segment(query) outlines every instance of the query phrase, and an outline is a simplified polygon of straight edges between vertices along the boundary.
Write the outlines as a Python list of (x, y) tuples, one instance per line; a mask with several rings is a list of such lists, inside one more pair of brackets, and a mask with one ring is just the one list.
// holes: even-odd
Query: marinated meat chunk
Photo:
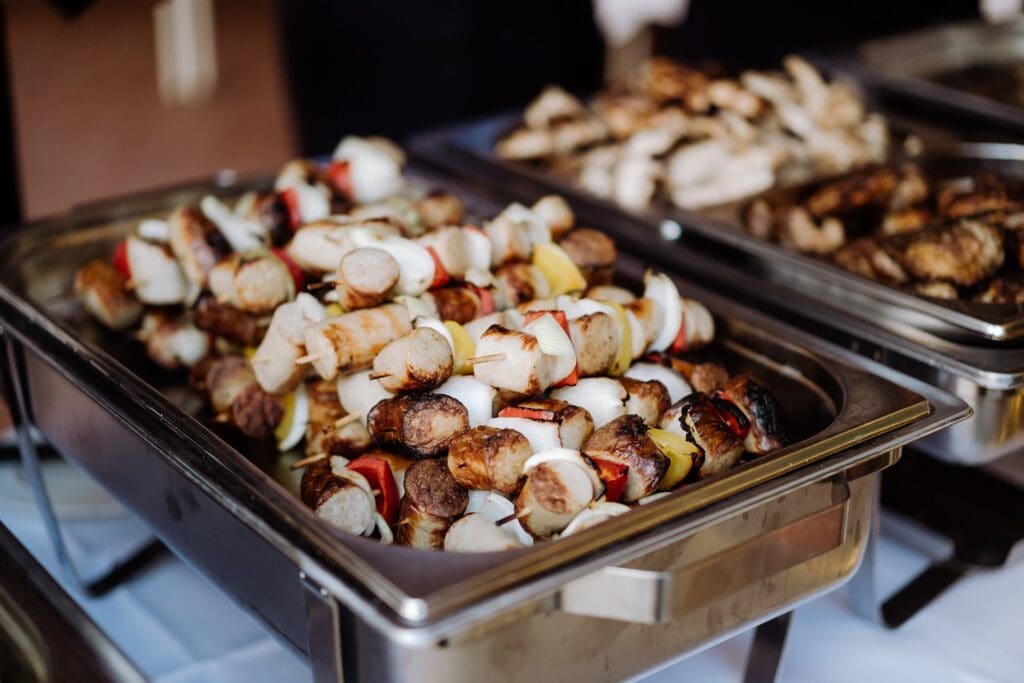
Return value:
[(928, 281), (950, 281), (960, 286), (971, 286), (992, 275), (1001, 267), (1004, 261), (1003, 237), (999, 229), (976, 220), (963, 219), (948, 227), (926, 229), (903, 238), (895, 238), (889, 245), (889, 252), (915, 278)]
[(437, 394), (402, 395), (380, 401), (370, 411), (367, 417), (368, 428), (375, 442), (383, 446), (405, 452), (416, 458), (432, 458), (446, 454), (453, 438), (468, 429), (468, 412), (462, 404), (448, 396)]

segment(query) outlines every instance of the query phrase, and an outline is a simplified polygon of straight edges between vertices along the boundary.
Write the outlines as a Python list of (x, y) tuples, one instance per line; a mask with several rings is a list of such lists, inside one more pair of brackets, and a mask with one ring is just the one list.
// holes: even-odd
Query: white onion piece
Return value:
[(294, 303), (298, 304), (304, 320), (311, 324), (321, 322), (326, 316), (326, 309), (314, 296), (306, 292), (301, 292), (294, 298)]
[(650, 299), (656, 303), (661, 314), (659, 330), (654, 339), (649, 346), (649, 350), (661, 352), (666, 351), (676, 339), (683, 321), (683, 309), (678, 290), (672, 280), (666, 274), (649, 271), (645, 274), (645, 286), (644, 297)]
[(685, 337), (687, 348), (708, 343), (714, 339), (715, 329), (713, 316), (705, 306), (696, 300), (683, 298), (682, 302), (686, 323), (686, 333)]
[(570, 337), (552, 315), (545, 314), (523, 327), (522, 332), (535, 336), (542, 352), (554, 360), (550, 375), (556, 383), (571, 374), (576, 367), (577, 361), (574, 348)]
[(694, 392), (689, 384), (680, 374), (669, 368), (653, 363), (635, 363), (624, 373), (625, 377), (641, 381), (648, 381), (655, 380), (661, 383), (668, 390), (670, 402), (672, 404)]
[(193, 366), (206, 356), (209, 350), (210, 337), (208, 333), (190, 325), (184, 325), (174, 332), (169, 341), (175, 356), (181, 364), (187, 367)]
[(262, 237), (265, 231), (260, 224), (237, 215), (219, 200), (211, 195), (207, 195), (200, 201), (200, 208), (205, 216), (216, 226), (234, 251), (240, 253), (263, 246)]
[(506, 528), (497, 526), (493, 521), (485, 518), (478, 514), (468, 514), (459, 519), (451, 525), (446, 533), (443, 546), (445, 551), (454, 552), (496, 552), (518, 548), (523, 546), (513, 533)]
[(588, 298), (584, 298), (576, 299), (568, 295), (561, 295), (556, 298), (556, 304), (559, 309), (565, 312), (568, 319), (575, 319), (586, 315), (590, 315), (596, 313), (605, 313), (616, 320), (616, 314), (613, 308), (601, 302)]
[[(466, 239), (466, 252), (468, 256), (468, 267), (465, 279), (477, 286), (485, 286), (469, 280), (469, 276), (472, 271), (477, 271), (492, 275), (490, 271), (493, 247), (492, 242), (485, 232), (479, 229), (467, 227), (462, 229)], [(489, 280), (493, 283), (493, 275)]]
[(380, 386), (380, 382), (369, 379), (370, 369), (352, 374), (339, 376), (337, 383), (337, 390), (340, 403), (347, 413), (360, 415), (361, 420), (365, 425), (368, 412), (380, 401), (392, 397), (392, 393)]
[(459, 401), (467, 410), (469, 418), (469, 426), (472, 428), (485, 425), (492, 419), (495, 399), (497, 392), (495, 388), (480, 381), (471, 375), (453, 375), (432, 393), (447, 395)]
[(561, 439), (559, 433), (559, 426), (557, 422), (541, 421), (518, 417), (495, 417), (488, 421), (486, 425), (500, 429), (511, 429), (519, 432), (527, 438), (533, 451), (537, 452), (555, 448), (562, 448)]
[(526, 227), (532, 244), (547, 243), (552, 241), (550, 226), (538, 214), (520, 203), (511, 203), (502, 213), (499, 217), (504, 217), (513, 223)]
[(380, 534), (380, 542), (384, 544), (393, 544), (394, 540), (394, 537), (390, 527), (387, 522), (379, 512), (374, 513), (374, 520), (376, 529)]
[(128, 237), (126, 249), (126, 258), (132, 278), (132, 283), (136, 296), (144, 303), (158, 305), (180, 304), (186, 297), (188, 288), (184, 275), (176, 259), (166, 251), (164, 246), (151, 243), (136, 237)]
[(431, 299), (415, 296), (401, 295), (393, 298), (393, 303), (402, 305), (407, 309), (410, 319), (414, 320), (424, 318), (429, 318), (438, 319), (439, 312)]
[[(466, 515), (475, 513), (494, 523), (511, 516), (515, 513), (514, 502), (497, 493), (489, 491), (470, 490), (469, 495), (469, 500), (466, 511)], [(518, 520), (512, 520), (501, 527), (514, 535), (523, 546), (532, 546), (534, 542), (533, 538), (522, 526)]]
[(169, 239), (170, 227), (167, 221), (156, 219), (145, 219), (139, 222), (137, 231), (138, 235), (144, 239), (156, 242), (166, 243)]
[(604, 502), (595, 502), (582, 511), (574, 518), (559, 536), (564, 537), (596, 525), (629, 511), (629, 507), (618, 503)]
[(522, 473), (526, 474), (539, 465), (546, 462), (559, 461), (571, 463), (581, 468), (587, 475), (593, 488), (592, 498), (597, 498), (604, 489), (604, 484), (596, 470), (585, 461), (579, 451), (558, 447), (535, 452), (524, 464)]
[(601, 377), (581, 378), (575, 386), (561, 387), (551, 392), (551, 397), (586, 409), (594, 420), (595, 428), (599, 428), (626, 413), (626, 403), (628, 395), (621, 382), (611, 378)]
[(625, 309), (626, 318), (630, 328), (631, 338), (632, 344), (631, 355), (634, 360), (644, 355), (647, 349), (647, 342), (644, 331), (644, 327), (635, 314), (629, 309)]
[(400, 162), (378, 145), (356, 136), (347, 136), (340, 141), (333, 154), (333, 159), (337, 161), (347, 161), (349, 165), (349, 176), (354, 197), (357, 202), (363, 204), (377, 202), (400, 193), (405, 185)]

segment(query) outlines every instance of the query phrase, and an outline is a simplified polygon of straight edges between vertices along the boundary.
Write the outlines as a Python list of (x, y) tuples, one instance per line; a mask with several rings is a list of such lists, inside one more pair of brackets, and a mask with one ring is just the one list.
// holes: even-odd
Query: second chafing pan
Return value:
[[(642, 212), (630, 212), (611, 202), (586, 193), (570, 181), (525, 163), (500, 160), (493, 152), (495, 141), (517, 121), (518, 115), (497, 117), (422, 136), (415, 145), (443, 165), (475, 168), (481, 177), (500, 184), (521, 180), (521, 186), (558, 192), (581, 204), (589, 204), (606, 212), (632, 215), (663, 239), (687, 241), (694, 236), (722, 244), (754, 260), (767, 276), (805, 287), (809, 294), (832, 298), (848, 291), (863, 296), (868, 308), (860, 311), (870, 318), (894, 314), (938, 336), (960, 341), (982, 338), (1003, 341), (1024, 337), (1024, 307), (929, 299), (850, 273), (825, 261), (751, 236), (744, 228), (740, 210), (751, 200), (708, 209), (682, 210), (663, 201)], [(1024, 177), (1024, 146), (1005, 143), (953, 143), (941, 141), (920, 161), (946, 177), (991, 167), (1018, 179)]]
[[(480, 679), (486, 672), (504, 678), (534, 679), (552, 671), (609, 678), (626, 677), (766, 618), (848, 578), (858, 563), (869, 527), (872, 472), (893, 462), (904, 444), (963, 418), (969, 410), (946, 394), (903, 377), (904, 388), (856, 368), (861, 358), (758, 314), (691, 282), (679, 281), (684, 292), (705, 302), (717, 317), (722, 340), (718, 350), (736, 370), (750, 369), (781, 395), (799, 441), (783, 451), (569, 539), (516, 552), (476, 556), (412, 551), (341, 534), (325, 525), (253, 462), (168, 398), (176, 379), (151, 373), (133, 359), (132, 344), (96, 334), (76, 316), (65, 295), (74, 270), (92, 255), (105, 255), (136, 218), (200, 196), (184, 190), (144, 202), (127, 202), (71, 219), (29, 227), (7, 241), (0, 276), (0, 310), (18, 397), (34, 425), (66, 456), (75, 461), (152, 526), (161, 538), (298, 650), (308, 655), (318, 673), (339, 669), (364, 677)], [(618, 274), (629, 281), (640, 277), (643, 264), (625, 255)], [(500, 206), (480, 196), (470, 207), (479, 215), (492, 215)], [(625, 647), (620, 657), (605, 655), (611, 639)]]
[(869, 41), (861, 44), (815, 55), (812, 61), (834, 73), (844, 73), (900, 104), (919, 105), (933, 116), (952, 114), (1003, 130), (1024, 132), (1024, 91), (1018, 80), (1016, 97), (1007, 94), (990, 96), (954, 85), (952, 79), (985, 78), (984, 68), (992, 77), (997, 69), (1016, 69), (1019, 75), (1024, 67), (1024, 17), (998, 24), (989, 24), (979, 21), (948, 25)]

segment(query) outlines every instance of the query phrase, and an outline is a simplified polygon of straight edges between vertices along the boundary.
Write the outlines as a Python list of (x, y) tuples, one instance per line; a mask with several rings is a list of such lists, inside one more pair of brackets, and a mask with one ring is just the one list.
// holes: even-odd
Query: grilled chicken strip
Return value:
[(433, 458), (446, 454), (453, 438), (469, 428), (468, 412), (462, 404), (448, 396), (437, 394), (402, 395), (380, 401), (368, 413), (367, 422), (370, 433), (377, 444), (407, 453), (416, 458)]
[(343, 256), (337, 270), (336, 288), (339, 303), (346, 311), (373, 307), (389, 299), (398, 282), (400, 274), (398, 262), (386, 251), (372, 247), (354, 249)]
[(284, 408), (280, 401), (260, 388), (248, 362), (240, 356), (227, 356), (211, 362), (207, 369), (204, 382), (209, 394), (212, 408), (219, 415), (228, 416), (231, 423), (245, 435), (255, 438), (264, 438), (270, 436), (283, 418)]
[(306, 329), (304, 333), (306, 350), (315, 356), (313, 366), (323, 379), (333, 379), (340, 371), (347, 372), (370, 367), (377, 354), (389, 343), (413, 330), (409, 314), (405, 307), (397, 304), (388, 304), (377, 308), (364, 309), (325, 319)]
[(295, 297), (295, 283), (286, 265), (269, 251), (255, 250), (240, 254), (234, 253), (219, 262), (210, 270), (208, 279), (209, 287), (217, 301), (256, 315), (271, 314), (278, 306)]
[(784, 432), (784, 423), (781, 408), (775, 398), (764, 386), (748, 375), (740, 375), (733, 378), (722, 391), (722, 395), (742, 412), (749, 423), (749, 430), (745, 438), (745, 447), (748, 452), (759, 454), (765, 454), (782, 448), (787, 442)]
[(396, 541), (401, 544), (423, 549), (439, 549), (443, 547), (445, 534), (455, 518), (464, 512), (468, 503), (468, 492), (453, 477), (445, 461), (441, 459), (429, 459), (413, 463), (406, 472), (404, 480), (405, 495), (402, 501), (399, 526)]
[(729, 427), (712, 401), (705, 394), (693, 393), (669, 409), (663, 417), (662, 428), (681, 433), (702, 450), (705, 458), (698, 471), (698, 477), (702, 479), (724, 472), (737, 463), (744, 451), (744, 443)]
[(110, 263), (96, 259), (89, 262), (76, 273), (74, 287), (76, 294), (80, 296), (86, 309), (108, 327), (115, 330), (122, 330), (134, 324), (143, 313), (143, 306), (128, 287), (125, 279)]
[(571, 462), (552, 460), (540, 464), (530, 471), (515, 501), (515, 507), (519, 521), (527, 532), (538, 538), (548, 537), (563, 530), (593, 499), (593, 485), (587, 473), (579, 466)]
[(901, 265), (916, 278), (928, 281), (950, 281), (959, 286), (971, 286), (992, 275), (1001, 267), (1004, 261), (1004, 248), (1002, 235), (998, 227), (974, 219), (962, 219), (953, 225), (926, 229), (910, 235), (891, 238), (888, 250)]
[(314, 462), (305, 468), (300, 485), (301, 500), (321, 518), (336, 527), (348, 533), (362, 535), (373, 524), (376, 511), (376, 503), (372, 493), (358, 484), (352, 478), (340, 477), (334, 471), (344, 467), (344, 458), (333, 457)]
[(323, 453), (351, 458), (365, 452), (371, 445), (370, 434), (362, 421), (349, 422), (339, 427), (335, 426), (339, 420), (347, 415), (339, 400), (335, 383), (322, 380), (315, 380), (306, 385), (309, 404), (309, 422), (306, 433), (305, 448), (308, 455)]
[(669, 465), (669, 460), (657, 447), (648, 434), (648, 428), (641, 417), (637, 415), (625, 415), (616, 419), (594, 432), (584, 445), (582, 451), (587, 457), (611, 461), (628, 465), (627, 483), (621, 499), (625, 502), (633, 502), (655, 491), (657, 486)]
[(605, 285), (611, 283), (617, 252), (614, 241), (603, 232), (595, 229), (582, 227), (571, 230), (559, 239), (559, 244), (580, 269), (590, 287)]
[(201, 298), (193, 310), (193, 321), (196, 327), (215, 336), (224, 338), (244, 346), (257, 346), (264, 337), (267, 327), (258, 316), (250, 314), (228, 305), (218, 303), (213, 297), (206, 296)]
[(433, 190), (422, 199), (417, 202), (416, 207), (422, 222), (427, 229), (435, 229), (445, 226), (460, 225), (463, 221), (465, 213), (465, 208), (461, 200), (453, 194), (444, 190)]
[(530, 442), (521, 432), (511, 429), (501, 429), (485, 426), (481, 426), (467, 431), (455, 437), (450, 444), (447, 463), (453, 477), (459, 484), (468, 489), (495, 491), (507, 496), (514, 496), (522, 485), (523, 465), (533, 452)]
[(200, 288), (205, 286), (208, 275), (212, 268), (230, 252), (230, 248), (214, 224), (196, 207), (182, 207), (177, 209), (168, 217), (169, 233), (169, 244), (187, 279)]
[(373, 360), (373, 371), (381, 375), (379, 381), (384, 389), (393, 393), (428, 391), (441, 385), (451, 376), (454, 365), (452, 349), (445, 337), (435, 330), (427, 327), (419, 327), (384, 347)]

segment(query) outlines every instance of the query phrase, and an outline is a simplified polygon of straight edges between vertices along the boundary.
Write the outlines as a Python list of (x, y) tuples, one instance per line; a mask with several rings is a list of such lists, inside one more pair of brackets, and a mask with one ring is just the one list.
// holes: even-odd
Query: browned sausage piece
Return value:
[(427, 229), (436, 229), (444, 226), (461, 225), (465, 214), (465, 209), (461, 200), (453, 194), (444, 190), (434, 189), (427, 196), (417, 202), (417, 209), (423, 224)]
[(434, 550), (443, 550), (444, 538), (454, 519), (449, 518), (439, 518), (422, 511), (407, 498), (403, 498), (400, 508), (400, 519), (395, 535), (395, 543), (419, 549)]
[(453, 518), (465, 512), (468, 502), (468, 491), (456, 481), (449, 469), (445, 459), (437, 458), (418, 461), (409, 466), (404, 477), (405, 499), (422, 511), (439, 518)]
[(405, 452), (416, 458), (433, 458), (446, 454), (451, 440), (469, 428), (468, 413), (465, 407), (456, 399), (440, 394), (424, 394), (420, 395), (402, 395), (380, 401), (369, 411), (367, 420), (369, 432), (377, 444)]
[(672, 368), (681, 374), (688, 382), (694, 391), (709, 394), (723, 389), (729, 380), (729, 375), (726, 369), (720, 365), (710, 362), (695, 364), (690, 363), (682, 359), (672, 358), (671, 363)]
[(719, 412), (707, 395), (695, 392), (677, 403), (680, 409), (679, 422), (688, 439), (699, 447), (704, 453), (704, 461), (699, 468), (698, 477), (702, 479), (724, 472), (736, 464), (744, 452), (744, 444), (732, 431), (722, 418)]
[(573, 228), (575, 224), (575, 216), (565, 199), (557, 195), (546, 195), (533, 204), (531, 210), (536, 214), (547, 224), (551, 231), (552, 238), (556, 240), (560, 238)]
[(623, 377), (620, 380), (628, 395), (626, 406), (626, 413), (640, 416), (649, 427), (653, 427), (657, 425), (662, 415), (671, 405), (668, 391), (662, 383), (656, 380), (644, 381)]
[(550, 287), (543, 275), (536, 267), (527, 263), (512, 263), (500, 267), (494, 272), (496, 283), (496, 292), (495, 305), (500, 309), (511, 308), (534, 299), (544, 299), (550, 295)]
[(373, 521), (376, 510), (374, 498), (361, 487), (349, 480), (339, 477), (333, 473), (333, 467), (330, 457), (313, 463), (306, 467), (300, 483), (300, 494), (302, 501), (320, 517), (337, 527), (349, 533), (360, 535), (365, 532)]
[(367, 450), (371, 444), (369, 432), (363, 423), (359, 420), (345, 424), (339, 428), (334, 425), (347, 413), (339, 402), (336, 382), (321, 380), (317, 380), (307, 384), (307, 392), (309, 403), (309, 422), (306, 433), (306, 453), (310, 455), (322, 453), (354, 457)]
[(179, 207), (168, 217), (169, 233), (169, 244), (185, 275), (192, 282), (204, 287), (210, 271), (230, 250), (214, 224), (196, 207)]
[(783, 447), (787, 441), (784, 432), (782, 410), (775, 398), (764, 386), (749, 376), (741, 375), (732, 379), (722, 391), (723, 396), (740, 409), (749, 422), (750, 427), (745, 440), (745, 447), (750, 453), (763, 454), (768, 453)]
[(570, 231), (558, 241), (560, 245), (580, 269), (587, 281), (588, 286), (605, 285), (611, 283), (617, 252), (614, 241), (603, 232), (590, 228), (577, 228)]
[(571, 404), (565, 401), (552, 398), (542, 398), (523, 401), (518, 403), (516, 407), (534, 410), (550, 411), (553, 415), (553, 420), (559, 424), (559, 436), (561, 447), (575, 450), (579, 450), (588, 437), (593, 433), (595, 425), (591, 415), (587, 410), (579, 406)]
[(115, 330), (121, 330), (134, 324), (142, 314), (143, 306), (127, 286), (127, 282), (119, 272), (110, 263), (97, 259), (89, 262), (77, 272), (74, 284), (75, 291), (81, 298), (86, 309), (108, 327)]
[(368, 368), (379, 351), (392, 341), (408, 333), (412, 328), (410, 317), (405, 305), (388, 304), (379, 307), (354, 311), (323, 320), (305, 330), (304, 334), (307, 353), (314, 354), (313, 366), (323, 379), (333, 379), (340, 369), (347, 372)]
[(228, 305), (218, 303), (213, 297), (207, 296), (200, 299), (193, 311), (193, 322), (195, 326), (202, 330), (245, 346), (258, 346), (262, 340), (267, 328), (257, 316), (250, 314)]
[(340, 305), (347, 310), (361, 309), (376, 306), (389, 298), (398, 282), (400, 274), (400, 267), (394, 257), (384, 250), (370, 247), (353, 249), (343, 257), (338, 268), (336, 284)]
[(278, 306), (294, 297), (295, 286), (290, 272), (281, 260), (268, 251), (259, 249), (242, 254), (234, 253), (217, 263), (208, 273), (208, 282), (210, 290), (218, 301), (257, 315), (269, 314)]
[(571, 339), (576, 352), (580, 376), (585, 377), (605, 375), (611, 366), (616, 356), (619, 344), (620, 334), (617, 321), (605, 312), (596, 312), (571, 319), (568, 323)]
[(452, 475), (457, 482), (468, 489), (488, 490), (511, 496), (518, 492), (521, 482), (524, 462), (533, 454), (530, 443), (524, 435), (514, 430), (480, 426), (463, 433), (453, 439), (450, 445), (447, 463)]
[(454, 363), (452, 349), (445, 337), (435, 330), (427, 327), (419, 327), (384, 347), (375, 358), (373, 364), (374, 372), (381, 374), (378, 381), (385, 390), (394, 393), (429, 391), (443, 384), (452, 374)]
[(655, 491), (669, 464), (668, 458), (662, 454), (648, 434), (648, 428), (641, 417), (634, 415), (623, 415), (594, 432), (584, 445), (582, 451), (585, 456), (626, 464), (628, 468), (627, 481), (622, 497), (622, 502), (633, 502)]
[(232, 423), (245, 435), (255, 438), (264, 438), (273, 433), (283, 417), (284, 410), (280, 401), (260, 388), (247, 360), (239, 356), (226, 356), (208, 364), (204, 384), (209, 393), (212, 408), (219, 415), (227, 415)]
[(447, 287), (434, 290), (423, 295), (423, 298), (430, 298), (438, 312), (438, 317), (442, 320), (451, 320), (461, 324), (467, 323), (478, 317), (481, 305), (480, 297), (473, 289), (466, 287)]
[(515, 501), (515, 508), (520, 522), (526, 531), (538, 538), (548, 537), (563, 530), (593, 499), (593, 486), (587, 473), (574, 463), (556, 460), (542, 463), (529, 472), (521, 490)]

